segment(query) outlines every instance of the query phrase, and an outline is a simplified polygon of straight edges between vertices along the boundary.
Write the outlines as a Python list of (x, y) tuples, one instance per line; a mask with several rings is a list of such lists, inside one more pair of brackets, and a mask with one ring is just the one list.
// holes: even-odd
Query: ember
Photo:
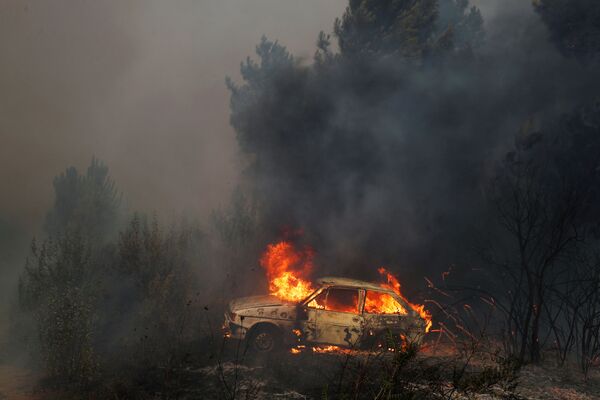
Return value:
[(290, 350), (292, 354), (298, 354), (302, 352), (306, 347), (307, 346), (302, 345), (298, 345), (300, 346), (292, 347)]
[(343, 350), (347, 350), (333, 345), (329, 345), (327, 346), (318, 346), (312, 347), (312, 351), (315, 353), (324, 353), (339, 352), (343, 352)]
[(321, 354), (330, 353), (334, 353), (347, 354), (353, 350), (349, 349), (346, 349), (338, 346), (332, 345), (313, 346), (308, 348), (304, 345), (298, 345), (290, 349), (291, 354), (297, 355), (307, 350), (307, 349), (314, 353)]

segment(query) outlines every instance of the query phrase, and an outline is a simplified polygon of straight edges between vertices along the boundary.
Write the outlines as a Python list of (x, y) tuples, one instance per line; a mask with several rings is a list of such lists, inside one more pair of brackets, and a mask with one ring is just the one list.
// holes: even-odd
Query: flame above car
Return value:
[(301, 301), (310, 295), (315, 290), (308, 279), (313, 269), (313, 260), (314, 252), (309, 247), (302, 250), (297, 250), (290, 242), (282, 241), (277, 243), (268, 245), (259, 263), (265, 271), (269, 284), (269, 290), (271, 294), (283, 300), (290, 301)]

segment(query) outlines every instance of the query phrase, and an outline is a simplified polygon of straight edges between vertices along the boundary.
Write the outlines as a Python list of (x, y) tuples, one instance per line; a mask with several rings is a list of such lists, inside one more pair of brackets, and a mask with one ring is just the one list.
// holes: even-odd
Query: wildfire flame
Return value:
[[(425, 311), (424, 305), (414, 304), (408, 301), (406, 297), (401, 293), (401, 287), (400, 283), (395, 276), (388, 272), (385, 268), (382, 267), (378, 269), (379, 274), (383, 276), (386, 280), (386, 283), (382, 284), (382, 286), (391, 288), (416, 312), (419, 314), (422, 319), (426, 322), (426, 327), (424, 331), (429, 332), (432, 326), (432, 317), (430, 313), (426, 309)], [(407, 310), (404, 310), (405, 315)]]
[(294, 302), (302, 300), (314, 291), (311, 282), (305, 279), (313, 270), (313, 258), (314, 252), (308, 248), (302, 251), (297, 251), (290, 242), (284, 241), (274, 244), (269, 244), (260, 261), (261, 266), (265, 269), (266, 274), (269, 284), (269, 289), (271, 294), (281, 299)]

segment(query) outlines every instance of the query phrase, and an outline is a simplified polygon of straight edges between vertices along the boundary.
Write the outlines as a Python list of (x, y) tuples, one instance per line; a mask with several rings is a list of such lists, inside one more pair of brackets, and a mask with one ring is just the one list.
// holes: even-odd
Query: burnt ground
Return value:
[[(266, 357), (247, 356), (239, 361), (232, 357), (201, 367), (195, 368), (191, 366), (185, 370), (183, 385), (187, 398), (201, 398), (272, 399), (307, 399), (338, 398), (335, 394), (340, 388), (354, 381), (364, 365), (371, 362), (371, 373), (386, 369), (394, 355), (380, 355), (364, 352), (338, 353), (317, 353), (307, 350), (297, 355), (286, 352)], [(440, 366), (443, 371), (444, 393), (451, 398), (503, 399), (508, 398), (563, 400), (577, 400), (600, 399), (600, 370), (593, 370), (586, 379), (574, 364), (559, 369), (548, 362), (542, 366), (525, 366), (519, 369), (514, 382), (512, 377), (501, 378), (489, 387), (485, 385), (470, 396), (465, 392), (451, 390), (451, 382), (455, 369), (463, 368), (465, 359), (461, 357), (434, 354), (426, 350), (418, 356), (414, 362), (418, 370), (431, 366)], [(487, 367), (496, 368), (495, 361), (491, 363), (489, 357), (476, 358), (469, 361), (467, 371), (477, 374)], [(367, 392), (364, 398), (374, 398)], [(414, 374), (408, 367), (407, 375)], [(513, 385), (514, 390), (506, 390)], [(342, 371), (347, 376), (341, 377)]]
[[(147, 371), (138, 379), (136, 388), (114, 389), (110, 396), (67, 396), (61, 392), (42, 390), (36, 380), (36, 375), (26, 368), (0, 359), (0, 399), (34, 400), (45, 399), (111, 398), (123, 399), (135, 397), (153, 399), (257, 399), (337, 399), (340, 392), (350, 393), (360, 374), (364, 375), (363, 395), (357, 398), (375, 398), (367, 389), (369, 380), (376, 386), (381, 385), (396, 355), (390, 353), (348, 352), (315, 353), (309, 348), (298, 354), (284, 351), (269, 355), (258, 355), (246, 353), (236, 340), (226, 344), (216, 353), (202, 351), (192, 354), (184, 367), (170, 370), (158, 369)], [(472, 373), (475, 378), (468, 378), (467, 390), (454, 390), (451, 383), (456, 372), (462, 370), (465, 359), (449, 351), (435, 352), (426, 349), (420, 353), (404, 367), (403, 378), (406, 384), (419, 392), (422, 398), (443, 398), (429, 392), (426, 387), (430, 383), (449, 398), (500, 399), (535, 399), (578, 400), (600, 399), (600, 370), (593, 370), (586, 381), (575, 365), (564, 368), (553, 367), (549, 362), (542, 366), (526, 366), (520, 369), (516, 378), (509, 374), (491, 378), (493, 383), (481, 385), (479, 373), (489, 367), (495, 370), (499, 362), (488, 355), (471, 357), (466, 368), (467, 374)], [(427, 376), (429, 369), (440, 372), (439, 376)], [(479, 382), (474, 387), (471, 382)], [(122, 372), (114, 371), (117, 376)]]
[[(237, 362), (232, 358), (217, 361), (212, 364), (197, 367), (191, 366), (181, 371), (179, 384), (181, 390), (179, 398), (276, 399), (305, 399), (338, 398), (337, 393), (354, 380), (367, 359), (374, 356), (365, 352), (351, 353), (315, 353), (308, 350), (295, 355), (288, 352), (266, 357), (246, 355), (244, 360)], [(465, 392), (452, 391), (448, 383), (446, 393), (451, 398), (502, 399), (506, 398), (572, 400), (600, 399), (600, 371), (593, 371), (586, 379), (574, 365), (564, 368), (557, 368), (548, 363), (543, 366), (526, 366), (521, 368), (515, 381), (516, 387), (513, 391), (506, 391), (506, 382), (500, 381), (470, 398)], [(457, 362), (462, 365), (458, 359), (427, 353), (418, 356), (420, 365), (435, 365), (440, 363), (447, 369), (446, 383), (452, 380), (451, 372)], [(475, 360), (468, 368), (472, 371), (481, 371), (483, 363)], [(374, 362), (371, 369), (386, 368), (380, 364)], [(384, 355), (384, 359), (388, 360), (394, 355)], [(370, 394), (364, 393), (365, 398), (374, 398)], [(341, 371), (345, 371), (346, 376), (341, 378)]]
[[(310, 347), (297, 354), (285, 351), (269, 355), (257, 355), (244, 352), (243, 347), (234, 341), (225, 345), (220, 355), (204, 355), (192, 360), (189, 365), (176, 371), (156, 371), (152, 381), (168, 382), (154, 393), (154, 398), (185, 399), (334, 399), (343, 397), (340, 393), (353, 395), (345, 398), (374, 398), (374, 392), (369, 390), (369, 381), (376, 389), (385, 383), (396, 355), (390, 353), (349, 351), (316, 353)], [(473, 355), (465, 365), (466, 358), (451, 351), (434, 352), (427, 348), (405, 365), (402, 373), (405, 386), (413, 388), (418, 395), (413, 398), (482, 399), (530, 399), (579, 400), (600, 399), (600, 370), (593, 370), (586, 379), (574, 364), (560, 369), (548, 362), (542, 366), (524, 366), (514, 374), (504, 369), (497, 358), (491, 353)], [(464, 383), (457, 389), (450, 383), (465, 367)], [(362, 379), (361, 396), (353, 397), (356, 392), (352, 386)]]
[(577, 400), (600, 399), (600, 371), (596, 370), (591, 372), (590, 376), (586, 379), (576, 366), (572, 365), (566, 368), (559, 368), (551, 366), (527, 366), (521, 371), (520, 378), (519, 393), (528, 398), (550, 400)]

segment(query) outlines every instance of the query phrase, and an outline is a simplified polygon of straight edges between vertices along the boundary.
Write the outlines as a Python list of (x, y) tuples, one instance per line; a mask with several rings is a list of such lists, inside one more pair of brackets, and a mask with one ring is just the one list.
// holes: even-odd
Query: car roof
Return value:
[(324, 277), (316, 280), (317, 283), (324, 286), (338, 286), (367, 289), (387, 292), (394, 293), (394, 292), (391, 288), (383, 287), (379, 284), (374, 283), (370, 282), (353, 279), (338, 277)]

